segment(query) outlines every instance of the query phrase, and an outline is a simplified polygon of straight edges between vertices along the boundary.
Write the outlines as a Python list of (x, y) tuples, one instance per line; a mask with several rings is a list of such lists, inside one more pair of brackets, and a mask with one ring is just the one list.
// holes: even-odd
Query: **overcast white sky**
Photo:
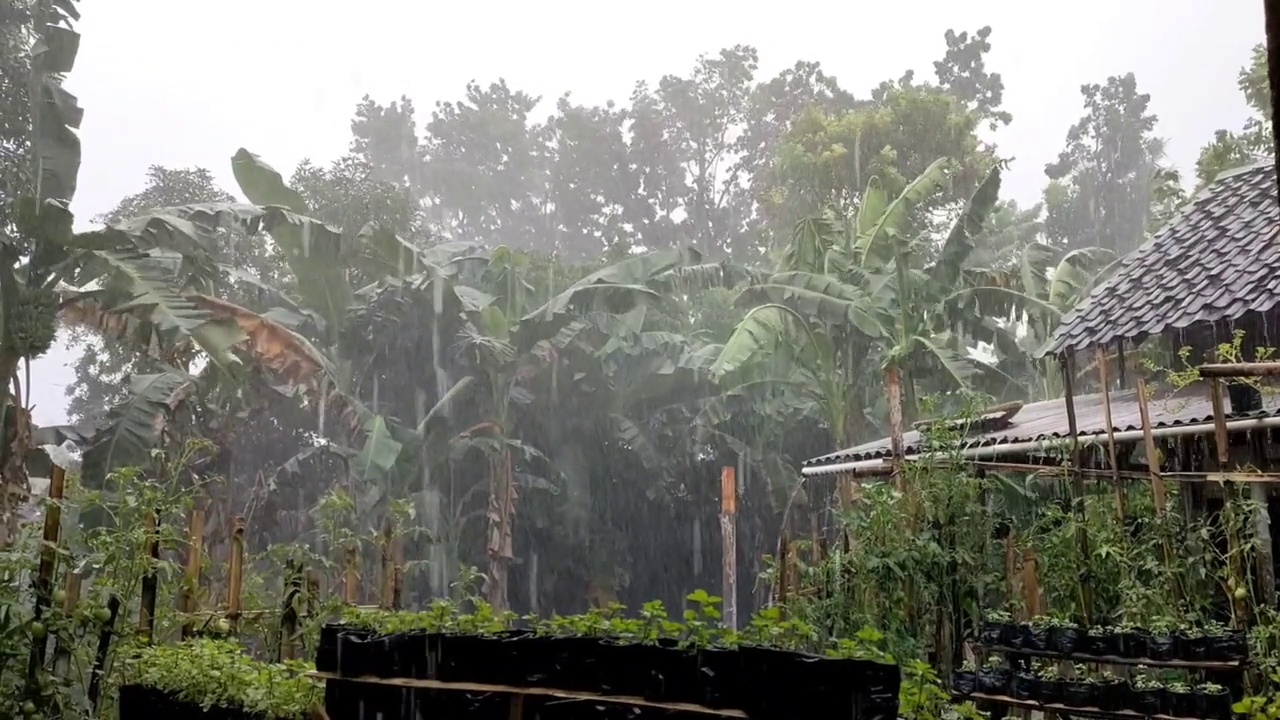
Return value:
[[(84, 158), (74, 210), (83, 219), (111, 209), (120, 198), (141, 188), (148, 165), (205, 166), (234, 191), (228, 159), (242, 145), (288, 174), (300, 159), (331, 160), (346, 150), (354, 106), (366, 92), (383, 102), (408, 94), (424, 121), (436, 101), (460, 98), (467, 81), (506, 78), (511, 86), (551, 100), (570, 89), (579, 102), (625, 101), (635, 81), (689, 71), (697, 55), (738, 43), (753, 44), (761, 53), (761, 77), (769, 77), (799, 59), (820, 61), (846, 88), (863, 95), (881, 80), (898, 77), (908, 66), (931, 78), (933, 60), (942, 57), (944, 31), (994, 27), (988, 69), (1004, 75), (1005, 107), (1015, 118), (996, 138), (1003, 151), (1016, 159), (1005, 192), (1021, 202), (1034, 203), (1044, 182), (1042, 169), (1061, 149), (1066, 130), (1082, 113), (1079, 85), (1133, 70), (1142, 92), (1149, 92), (1173, 161), (1188, 174), (1200, 146), (1220, 127), (1238, 129), (1248, 114), (1234, 77), (1263, 31), (1262, 0), (1080, 0), (1066, 4), (1018, 0), (745, 3), (722, 0), (650, 0), (636, 5), (563, 0), (536, 3), (384, 0), (329, 4), (307, 0), (118, 0), (81, 3), (83, 40), (77, 66), (66, 83), (86, 110), (82, 133)], [(40, 424), (63, 422), (71, 353), (56, 349), (33, 366), (35, 417)]]

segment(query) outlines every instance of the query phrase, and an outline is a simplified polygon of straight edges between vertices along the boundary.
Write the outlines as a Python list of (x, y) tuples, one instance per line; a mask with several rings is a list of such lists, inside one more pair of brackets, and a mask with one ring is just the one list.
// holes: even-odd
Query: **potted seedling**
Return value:
[(1131, 679), (1130, 693), (1132, 709), (1137, 712), (1149, 717), (1160, 714), (1164, 708), (1164, 686), (1148, 672), (1145, 666), (1138, 666)]
[(1078, 651), (1082, 644), (1081, 640), (1084, 635), (1079, 625), (1069, 620), (1058, 619), (1051, 631), (1051, 649), (1063, 655), (1070, 655)]
[(1107, 625), (1095, 625), (1089, 627), (1083, 642), (1082, 653), (1097, 656), (1118, 656), (1117, 631), (1115, 627)]
[(1120, 624), (1117, 628), (1115, 644), (1117, 649), (1114, 656), (1129, 658), (1146, 658), (1147, 649), (1146, 644), (1147, 635), (1142, 629), (1126, 622)]
[(1069, 679), (1064, 680), (1062, 695), (1062, 703), (1067, 706), (1083, 708), (1096, 707), (1096, 694), (1097, 686), (1088, 679), (1088, 668), (1081, 664), (1073, 664), (1073, 676)]
[(1048, 661), (1043, 661), (1036, 664), (1035, 669), (1036, 680), (1034, 686), (1034, 694), (1036, 699), (1043, 704), (1061, 703), (1062, 687), (1063, 682), (1056, 663)]
[(1204, 631), (1208, 648), (1208, 660), (1218, 662), (1236, 662), (1244, 660), (1248, 655), (1247, 638), (1243, 631), (1231, 630), (1217, 622), (1209, 622), (1204, 627)]
[(1128, 689), (1124, 682), (1110, 671), (1103, 670), (1093, 676), (1092, 680), (1096, 686), (1095, 693), (1095, 703), (1100, 709), (1110, 711), (1124, 710), (1129, 704), (1127, 695)]
[(1010, 677), (1008, 695), (1014, 699), (1022, 701), (1027, 701), (1032, 699), (1037, 685), (1037, 679), (1035, 675), (1027, 670), (1023, 669), (1014, 669)]
[(1146, 639), (1147, 652), (1146, 657), (1152, 660), (1161, 661), (1170, 661), (1179, 657), (1179, 649), (1177, 643), (1178, 637), (1176, 633), (1176, 622), (1170, 618), (1164, 617), (1156, 620), (1149, 626), (1149, 634)]
[(1231, 697), (1226, 687), (1210, 682), (1197, 685), (1194, 689), (1196, 708), (1195, 717), (1210, 720), (1224, 720), (1231, 715)]
[(1203, 662), (1209, 658), (1209, 641), (1204, 629), (1193, 623), (1183, 623), (1177, 631), (1179, 658), (1183, 660), (1194, 662)]
[(995, 610), (986, 612), (983, 625), (979, 632), (979, 643), (991, 647), (1008, 646), (1012, 638), (1017, 635), (1017, 627), (1010, 613), (1006, 611)]
[(977, 669), (974, 660), (966, 660), (959, 669), (953, 672), (952, 681), (952, 688), (955, 693), (961, 696), (966, 697), (971, 695), (977, 691)]
[(1196, 697), (1190, 684), (1180, 681), (1167, 684), (1165, 696), (1164, 714), (1183, 718), (1195, 717), (1197, 712)]
[(1004, 658), (997, 654), (989, 656), (977, 675), (978, 686), (979, 692), (989, 695), (1003, 695), (1008, 691), (1011, 675), (1010, 670), (1004, 666)]
[(1023, 634), (1023, 647), (1030, 650), (1041, 651), (1046, 651), (1050, 649), (1050, 634), (1055, 624), (1053, 619), (1047, 616), (1040, 615), (1033, 618)]

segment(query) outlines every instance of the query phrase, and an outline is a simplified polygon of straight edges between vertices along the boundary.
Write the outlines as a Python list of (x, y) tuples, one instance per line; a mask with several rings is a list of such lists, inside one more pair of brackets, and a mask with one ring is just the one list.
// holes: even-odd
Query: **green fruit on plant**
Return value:
[(220, 634), (227, 634), (230, 632), (231, 628), (229, 621), (224, 618), (219, 618), (214, 624), (214, 630)]
[(37, 711), (37, 709), (34, 703), (30, 701), (26, 701), (22, 706), (22, 714), (29, 717), (35, 715)]
[(6, 308), (4, 328), (4, 335), (0, 340), (0, 349), (7, 353), (33, 358), (41, 356), (50, 349), (56, 338), (57, 327), (56, 312), (58, 297), (54, 291), (43, 288), (30, 288), (19, 284), (16, 294), (16, 303), (10, 308)]
[(111, 620), (111, 612), (106, 608), (100, 607), (93, 610), (92, 615), (97, 622), (101, 624), (105, 624)]
[(1237, 587), (1233, 593), (1233, 597), (1237, 600), (1244, 600), (1249, 595), (1246, 589), (1242, 587)]
[(29, 630), (32, 638), (36, 640), (42, 639), (46, 636), (47, 630), (43, 623), (34, 620), (29, 626)]
[(66, 602), (67, 594), (65, 590), (59, 589), (52, 592), (52, 602), (60, 606)]
[(37, 712), (29, 715), (29, 720), (44, 720), (43, 714)]

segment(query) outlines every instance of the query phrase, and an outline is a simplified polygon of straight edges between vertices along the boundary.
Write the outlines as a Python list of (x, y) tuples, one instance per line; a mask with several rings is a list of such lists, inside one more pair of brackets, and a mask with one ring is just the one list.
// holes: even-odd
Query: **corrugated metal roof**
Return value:
[[(1069, 437), (1065, 402), (1062, 398), (1025, 405), (1011, 420), (1010, 426), (988, 433), (976, 435), (965, 444), (969, 447), (1017, 443)], [(1153, 428), (1211, 422), (1213, 418), (1212, 403), (1207, 386), (1197, 383), (1171, 395), (1151, 398), (1148, 402)], [(1075, 401), (1078, 435), (1098, 434), (1107, 432), (1102, 393), (1078, 396)], [(801, 466), (806, 467), (889, 457), (890, 440), (883, 439), (805, 461)], [(1136, 391), (1116, 391), (1111, 394), (1113, 428), (1117, 432), (1142, 429)], [(1263, 392), (1263, 411), (1244, 414), (1228, 414), (1228, 419), (1234, 419), (1277, 414), (1280, 410), (1280, 397)], [(904, 434), (904, 454), (912, 454), (921, 451), (921, 437), (918, 431), (913, 430)]]
[(1249, 312), (1269, 311), (1280, 299), (1280, 208), (1277, 197), (1276, 167), (1270, 160), (1225, 173), (1203, 190), (1187, 208), (1150, 240), (1126, 257), (1111, 277), (1097, 286), (1081, 304), (1066, 314), (1040, 355), (1053, 354), (1110, 344), (1121, 339), (1137, 339), (1194, 324), (1236, 319)]

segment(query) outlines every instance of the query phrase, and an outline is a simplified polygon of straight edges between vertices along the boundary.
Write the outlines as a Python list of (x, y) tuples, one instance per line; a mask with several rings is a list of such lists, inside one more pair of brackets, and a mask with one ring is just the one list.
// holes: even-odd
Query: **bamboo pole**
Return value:
[(1102, 347), (1096, 349), (1098, 373), (1103, 396), (1104, 414), (1108, 439), (1108, 450), (1109, 462), (1112, 473), (1113, 486), (1117, 513), (1119, 519), (1123, 523), (1126, 517), (1126, 489), (1120, 471), (1117, 459), (1117, 451), (1110, 393), (1110, 384), (1108, 376), (1108, 364), (1106, 354)]
[(236, 517), (233, 524), (231, 553), (229, 565), (228, 594), (228, 610), (227, 617), (231, 624), (233, 630), (238, 632), (241, 618), (243, 585), (243, 567), (245, 548), (245, 517)]
[[(1214, 431), (1217, 466), (1220, 471), (1225, 470), (1230, 462), (1229, 437), (1226, 425), (1226, 413), (1221, 380), (1214, 378), (1209, 379), (1211, 400), (1214, 417)], [(1230, 528), (1226, 528), (1229, 558), (1228, 567), (1229, 576), (1238, 586), (1243, 585), (1244, 579), (1243, 564), (1240, 557), (1240, 539)], [(1245, 627), (1248, 608), (1244, 600), (1232, 598), (1233, 616), (1238, 627)], [(1228, 485), (1232, 495), (1236, 495), (1235, 485)], [(1230, 505), (1231, 497), (1224, 497), (1224, 504)]]
[[(1143, 434), (1144, 449), (1157, 517), (1163, 520), (1167, 513), (1167, 498), (1160, 458), (1153, 434), (1147, 398), (1147, 388), (1145, 379), (1139, 377), (1137, 381), (1136, 395)], [(1176, 567), (1174, 552), (1170, 538), (1161, 536), (1162, 552), (1166, 570), (1172, 571)], [(1182, 596), (1180, 583), (1175, 583), (1171, 590), (1176, 601), (1180, 601)]]
[(731, 466), (724, 466), (721, 473), (721, 512), (719, 517), (722, 540), (722, 580), (723, 624), (731, 630), (737, 630), (737, 587), (736, 576), (737, 562), (736, 539), (736, 483), (735, 468)]
[[(196, 612), (199, 603), (197, 595), (200, 584), (203, 557), (204, 511), (196, 507), (191, 513), (188, 531), (188, 553), (183, 586), (180, 598), (180, 609), (189, 614)], [(195, 630), (194, 623), (188, 622), (183, 625), (182, 638), (192, 637)]]
[(1068, 351), (1062, 358), (1061, 366), (1065, 405), (1069, 432), (1072, 438), (1071, 449), (1072, 499), (1076, 518), (1076, 534), (1083, 564), (1079, 589), (1082, 614), (1086, 623), (1092, 621), (1092, 578), (1088, 534), (1086, 527), (1085, 491), (1083, 475), (1079, 471), (1081, 464), (1081, 452), (1073, 386), (1074, 364), (1072, 352)]
[[(35, 620), (40, 620), (52, 601), (52, 590), (61, 531), (61, 504), (65, 489), (65, 469), (55, 464), (52, 470), (45, 513), (42, 544), (38, 569), (34, 584), (35, 592), (33, 615)], [(34, 685), (39, 669), (44, 666), (48, 645), (48, 635), (44, 635), (33, 639), (28, 666), (28, 682)]]

